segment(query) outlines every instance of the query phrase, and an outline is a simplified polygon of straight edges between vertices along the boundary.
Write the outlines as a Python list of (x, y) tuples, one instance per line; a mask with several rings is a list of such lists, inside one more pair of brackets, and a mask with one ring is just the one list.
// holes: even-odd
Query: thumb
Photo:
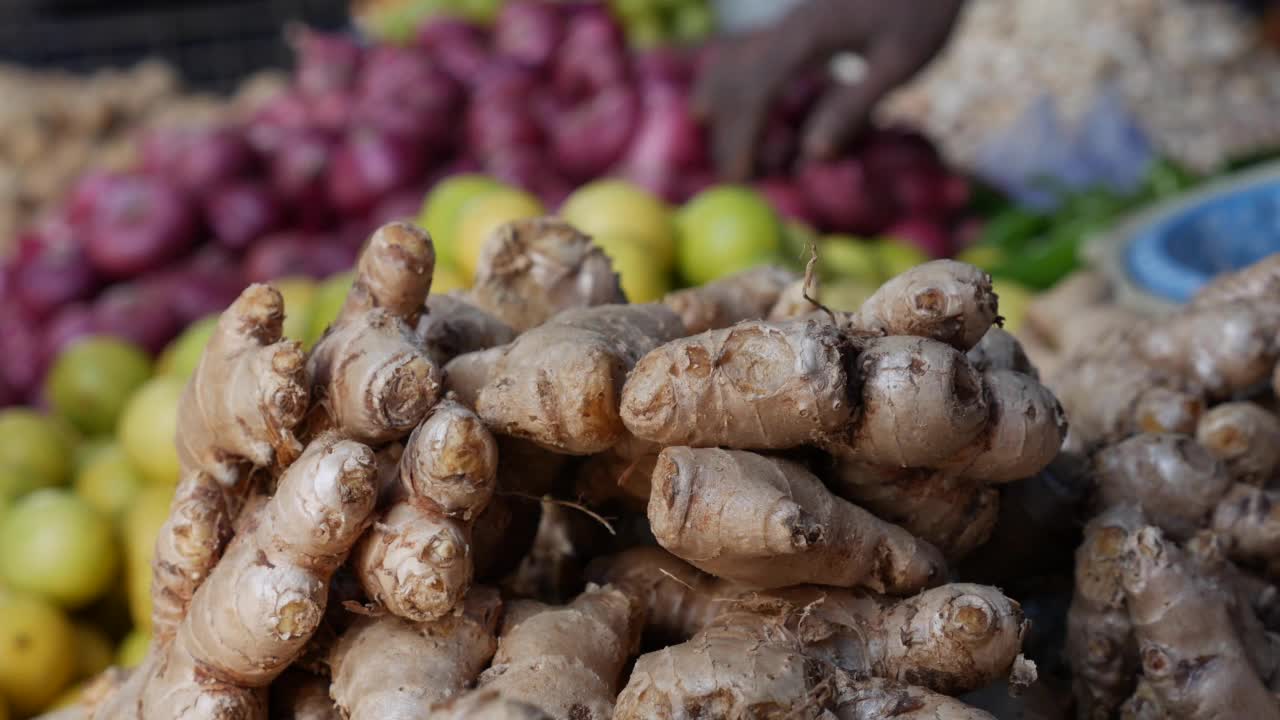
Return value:
[(829, 90), (820, 101), (810, 117), (804, 135), (804, 151), (809, 157), (828, 159), (837, 154), (853, 140), (865, 127), (871, 114), (880, 100), (903, 81), (909, 74), (898, 60), (881, 55), (869, 57), (865, 76), (857, 84), (840, 85)]

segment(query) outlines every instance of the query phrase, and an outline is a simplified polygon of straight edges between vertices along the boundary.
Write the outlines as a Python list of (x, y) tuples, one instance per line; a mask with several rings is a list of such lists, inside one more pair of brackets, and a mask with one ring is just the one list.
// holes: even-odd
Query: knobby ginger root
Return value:
[(289, 465), (302, 449), (292, 431), (307, 412), (309, 392), (304, 353), (298, 342), (282, 339), (282, 326), (286, 309), (278, 291), (266, 285), (250, 285), (221, 316), (182, 397), (177, 421), (176, 442), (180, 463), (187, 472), (204, 472), (228, 488), (244, 477), (247, 469)]
[(866, 463), (890, 467), (938, 467), (975, 442), (987, 425), (989, 408), (981, 377), (962, 353), (940, 342), (922, 337), (892, 336), (871, 341), (857, 359), (857, 374), (862, 386), (857, 402), (860, 413), (846, 442), (854, 457)]
[(548, 606), (532, 601), (517, 601), (508, 608), (492, 665), (481, 676), (474, 694), (495, 692), (504, 699), (529, 704), (555, 718), (579, 720), (606, 720), (612, 718), (620, 673), (637, 648), (644, 610), (627, 594), (615, 588), (591, 586), (566, 606)]
[(579, 495), (592, 504), (603, 504), (613, 501), (618, 501), (630, 510), (643, 513), (648, 504), (653, 471), (662, 448), (659, 444), (633, 436), (628, 436), (616, 445), (602, 453), (591, 456), (579, 468), (576, 484)]
[(1066, 651), (1073, 673), (1073, 692), (1080, 707), (1079, 717), (1085, 720), (1108, 720), (1133, 691), (1139, 660), (1121, 579), (1128, 536), (1143, 526), (1144, 520), (1135, 507), (1126, 505), (1114, 508), (1094, 518), (1085, 528), (1084, 542), (1077, 551), (1074, 593), (1069, 611)]
[(1140, 356), (1154, 368), (1189, 379), (1213, 398), (1223, 398), (1268, 380), (1280, 354), (1280, 341), (1274, 329), (1280, 324), (1280, 304), (1266, 303), (1235, 302), (1177, 313), (1156, 326), (1138, 332), (1135, 348)]
[(795, 273), (778, 267), (764, 266), (744, 271), (697, 287), (674, 292), (664, 297), (663, 302), (679, 316), (690, 334), (729, 327), (744, 320), (764, 320), (785, 290), (798, 279)]
[(547, 217), (512, 222), (501, 227), (485, 242), (477, 268), (475, 284), (468, 295), (471, 301), (519, 332), (538, 326), (564, 310), (627, 302), (610, 260), (588, 237), (560, 219)]
[(812, 473), (796, 463), (742, 451), (672, 447), (663, 450), (655, 469), (648, 513), (654, 536), (663, 547), (698, 568), (722, 578), (757, 587), (772, 588), (805, 583), (818, 583), (845, 587), (862, 586), (893, 594), (905, 594), (943, 582), (947, 570), (939, 550), (900, 528), (832, 495)]
[(474, 587), (456, 611), (429, 622), (413, 623), (391, 616), (361, 617), (344, 633), (330, 653), (329, 660), (333, 678), (331, 692), (347, 720), (415, 720), (426, 717), (432, 708), (470, 687), (493, 655), (497, 644), (495, 634), (502, 604), (497, 592), (489, 588)]
[(289, 464), (302, 449), (292, 430), (303, 419), (309, 398), (304, 356), (298, 343), (281, 338), (285, 309), (280, 294), (270, 286), (256, 285), (247, 288), (222, 315), (179, 404), (175, 441), (183, 474), (169, 515), (157, 536), (151, 589), (154, 637), (163, 643), (172, 637), (193, 595), (218, 560), (231, 535), (232, 523), (238, 511), (230, 494), (254, 469)]
[(229, 545), (221, 560), (197, 591), (172, 643), (157, 647), (129, 681), (95, 709), (93, 718), (147, 720), (177, 717), (266, 718), (264, 689), (296, 659), (312, 636), (324, 615), (331, 577), (368, 524), (377, 495), (375, 459), (371, 450), (357, 443), (326, 436), (313, 440), (282, 476), (276, 492)]
[(449, 361), (444, 367), (446, 392), (454, 394), (459, 402), (474, 409), (477, 404), (480, 393), (499, 361), (508, 350), (508, 346), (504, 345), (462, 354)]
[(451, 610), (465, 595), (472, 581), (471, 524), (489, 502), (494, 492), (498, 460), (498, 444), (474, 412), (447, 398), (436, 406), (408, 440), (400, 462), (400, 490), (374, 527), (365, 534), (354, 554), (353, 565), (370, 599), (399, 617), (419, 622), (437, 619)]
[(1230, 402), (1220, 404), (1201, 416), (1196, 432), (1196, 440), (1224, 463), (1231, 476), (1237, 481), (1258, 485), (1266, 485), (1274, 478), (1280, 465), (1280, 420), (1274, 414), (1251, 402)]
[(776, 324), (748, 322), (667, 343), (644, 356), (631, 372), (622, 395), (621, 416), (631, 434), (664, 445), (687, 445), (697, 447), (725, 446), (742, 449), (781, 449), (829, 441), (848, 426), (852, 408), (849, 370), (855, 349), (831, 324), (809, 320)]
[(1126, 542), (1122, 576), (1125, 595), (1139, 645), (1143, 674), (1166, 712), (1177, 718), (1280, 718), (1280, 706), (1248, 660), (1246, 650), (1234, 632), (1227, 593), (1194, 567), (1182, 551), (1156, 528), (1146, 526), (1133, 533)]
[(509, 343), (516, 337), (516, 332), (503, 321), (474, 305), (457, 292), (443, 295), (429, 295), (426, 301), (426, 310), (417, 323), (416, 332), (434, 361), (442, 367), (457, 356)]
[(499, 432), (531, 440), (551, 450), (568, 454), (591, 454), (608, 449), (625, 437), (626, 431), (618, 411), (626, 375), (638, 360), (657, 346), (684, 334), (678, 317), (662, 304), (644, 305), (613, 305), (566, 311), (550, 321), (519, 336), (496, 363), (477, 401), (477, 410), (486, 423)]
[(848, 328), (857, 333), (875, 335), (926, 337), (965, 351), (977, 345), (989, 328), (998, 321), (997, 298), (992, 289), (990, 276), (973, 266), (950, 260), (935, 260), (915, 267), (888, 281), (845, 321)]
[(993, 325), (977, 344), (966, 353), (966, 357), (975, 370), (984, 374), (991, 371), (1004, 370), (1012, 371), (1026, 375), (1036, 380), (1040, 380), (1038, 372), (1019, 340), (1002, 328)]
[(531, 704), (510, 699), (493, 690), (483, 690), (460, 696), (434, 708), (430, 715), (424, 717), (428, 720), (553, 720), (552, 716)]
[(430, 236), (410, 223), (390, 223), (375, 231), (357, 264), (355, 283), (336, 319), (316, 345), (307, 365), (315, 384), (316, 399), (324, 418), (319, 427), (334, 427), (345, 436), (367, 443), (383, 443), (403, 435), (415, 427), (441, 394), (442, 375), (414, 332), (429, 290), (435, 258)]
[(1237, 272), (1220, 274), (1198, 290), (1192, 301), (1192, 305), (1202, 307), (1225, 304), (1243, 300), (1263, 300), (1274, 302), (1280, 295), (1280, 252), (1269, 256)]

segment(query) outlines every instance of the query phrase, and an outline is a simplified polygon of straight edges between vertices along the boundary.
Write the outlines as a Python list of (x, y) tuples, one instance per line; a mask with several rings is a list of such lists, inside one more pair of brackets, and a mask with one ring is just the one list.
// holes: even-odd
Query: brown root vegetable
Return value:
[(478, 398), (477, 409), (483, 420), (499, 432), (530, 440), (549, 449), (568, 454), (591, 454), (608, 449), (627, 435), (618, 410), (626, 375), (639, 359), (659, 345), (683, 335), (683, 328), (673, 313), (663, 305), (612, 305), (564, 312), (551, 321), (521, 335), (498, 360)]
[(783, 323), (744, 322), (729, 328), (668, 342), (642, 357), (630, 374), (622, 395), (621, 418), (633, 435), (664, 445), (723, 446), (744, 449), (781, 449), (828, 441), (844, 431), (851, 415), (849, 368), (854, 349), (835, 328), (812, 320)]
[(489, 588), (475, 587), (456, 611), (429, 622), (414, 623), (390, 616), (358, 618), (340, 638), (328, 657), (333, 677), (331, 693), (347, 720), (415, 720), (426, 717), (433, 707), (466, 690), (486, 666), (496, 649), (496, 631), (502, 605), (497, 592)]
[(248, 469), (289, 465), (302, 449), (292, 430), (302, 421), (308, 406), (308, 380), (302, 348), (297, 342), (281, 339), (285, 308), (279, 292), (266, 285), (251, 285), (223, 312), (180, 402), (176, 438), (179, 460), (185, 471), (206, 473), (228, 488), (240, 482)]
[(950, 260), (935, 260), (915, 267), (888, 281), (848, 319), (849, 329), (857, 333), (876, 335), (904, 335), (930, 338), (965, 352), (978, 344), (992, 324), (997, 322), (997, 298), (992, 289), (990, 276), (973, 266)]
[(566, 606), (549, 606), (531, 601), (517, 601), (508, 609), (492, 665), (481, 675), (475, 693), (495, 691), (505, 699), (529, 704), (556, 718), (571, 718), (585, 720), (606, 720), (613, 717), (615, 699), (622, 670), (636, 650), (642, 624), (643, 608), (626, 594), (614, 588), (592, 586)]
[(426, 311), (419, 319), (416, 328), (416, 333), (434, 361), (442, 367), (457, 356), (507, 344), (516, 338), (516, 331), (496, 317), (474, 305), (459, 293), (429, 295), (426, 301)]
[(513, 222), (501, 227), (486, 241), (479, 260), (475, 283), (469, 295), (471, 302), (519, 332), (538, 326), (564, 310), (627, 302), (608, 256), (585, 235), (561, 220), (547, 217)]
[(1112, 509), (1094, 518), (1085, 529), (1084, 541), (1076, 553), (1075, 584), (1068, 620), (1066, 652), (1073, 674), (1073, 691), (1079, 706), (1078, 717), (1088, 720), (1107, 720), (1133, 691), (1139, 660), (1130, 617), (1126, 607), (1122, 577), (1127, 540), (1144, 522), (1140, 513), (1130, 505)]
[(616, 501), (631, 510), (643, 513), (647, 507), (651, 486), (653, 471), (662, 446), (630, 435), (610, 449), (586, 459), (577, 470), (576, 489), (580, 496), (592, 504), (603, 504)]
[(1012, 370), (996, 370), (983, 375), (982, 381), (989, 408), (989, 416), (986, 430), (978, 440), (942, 466), (957, 476), (988, 483), (1005, 483), (1031, 476), (1050, 463), (1057, 455), (1066, 436), (1067, 424), (1063, 409), (1051, 392), (1032, 377)]
[(509, 347), (504, 345), (459, 355), (451, 360), (444, 367), (445, 382), (444, 387), (447, 392), (453, 394), (459, 402), (471, 408), (475, 408), (481, 391), (498, 363)]
[(1036, 334), (1046, 340), (1051, 348), (1061, 349), (1074, 347), (1064, 342), (1061, 334), (1063, 327), (1074, 315), (1097, 306), (1110, 306), (1114, 293), (1110, 282), (1106, 276), (1094, 271), (1083, 270), (1072, 273), (1048, 290), (1038, 295), (1028, 306), (1025, 318), (1026, 325)]
[(1212, 528), (1227, 545), (1227, 553), (1236, 560), (1252, 563), (1265, 563), (1280, 556), (1280, 494), (1244, 484), (1236, 484), (1219, 502), (1212, 515)]
[(220, 561), (197, 591), (172, 643), (157, 647), (129, 681), (95, 710), (94, 718), (156, 718), (181, 716), (265, 718), (265, 688), (299, 656), (324, 617), (330, 578), (369, 523), (377, 495), (374, 453), (361, 444), (326, 436), (313, 441), (281, 477), (277, 491), (228, 546)]
[(152, 564), (151, 598), (152, 602), (152, 635), (158, 642), (165, 643), (173, 637), (195, 592), (215, 566), (232, 534), (233, 513), (223, 489), (209, 474), (194, 472), (186, 475), (179, 484), (167, 518), (157, 536)]
[(1224, 466), (1191, 437), (1171, 434), (1143, 434), (1103, 448), (1095, 455), (1094, 462), (1099, 499), (1104, 507), (1134, 505), (1139, 506), (1150, 522), (1179, 538), (1188, 538), (1206, 525), (1210, 514), (1231, 487), (1232, 481)]
[(1229, 402), (1215, 406), (1201, 417), (1196, 430), (1196, 440), (1227, 466), (1228, 471), (1236, 481), (1265, 486), (1273, 479), (1280, 464), (1280, 419), (1256, 404), (1248, 402)]
[(999, 511), (999, 491), (948, 473), (926, 469), (875, 468), (853, 460), (837, 460), (833, 470), (824, 478), (837, 495), (870, 511), (883, 520), (894, 523), (937, 548), (951, 561), (961, 559), (986, 542), (994, 529)]
[(895, 720), (997, 720), (994, 716), (978, 708), (967, 705), (959, 700), (918, 687), (901, 685), (878, 679), (856, 682), (842, 689), (836, 704), (836, 716), (842, 720), (874, 720), (891, 716)]
[(1192, 300), (1192, 305), (1198, 307), (1226, 304), (1242, 300), (1251, 301), (1262, 300), (1273, 302), (1280, 294), (1280, 253), (1269, 256), (1239, 271), (1219, 275), (1200, 288)]
[(780, 322), (798, 319), (812, 314), (820, 310), (811, 298), (810, 287), (811, 283), (803, 279), (794, 281), (785, 287), (765, 317), (770, 322)]
[(795, 273), (778, 267), (764, 266), (741, 272), (701, 286), (673, 292), (662, 301), (678, 315), (690, 334), (729, 327), (744, 320), (765, 320), (784, 291), (798, 279)]
[(354, 553), (352, 563), (370, 599), (399, 617), (419, 622), (437, 619), (452, 610), (469, 589), (474, 571), (471, 549), (471, 524), (492, 498), (496, 484), (498, 456), (497, 442), (473, 412), (448, 398), (434, 408), (428, 418), (411, 434), (399, 463), (401, 487), (374, 527), (367, 531)]
[(1172, 315), (1157, 325), (1137, 334), (1135, 346), (1138, 355), (1153, 368), (1183, 378), (1201, 388), (1212, 398), (1224, 398), (1249, 389), (1268, 380), (1280, 355), (1280, 341), (1274, 329), (1280, 324), (1280, 304), (1236, 302), (1210, 306)]
[[(943, 582), (946, 572), (944, 559), (935, 547), (831, 494), (812, 473), (796, 463), (740, 451), (673, 447), (663, 450), (655, 470), (648, 511), (653, 533), (663, 547), (700, 569), (729, 580), (756, 587), (773, 588), (809, 582), (846, 587), (860, 586), (895, 594), (909, 593)], [(741, 533), (743, 527), (759, 528), (755, 533)]]
[(998, 326), (992, 326), (977, 344), (966, 353), (966, 357), (975, 370), (982, 373), (999, 370), (1013, 371), (1039, 380), (1038, 371), (1029, 358), (1019, 340), (1013, 335)]
[(617, 554), (595, 560), (587, 569), (588, 581), (610, 584), (638, 599), (646, 610), (645, 630), (667, 644), (683, 642), (711, 623), (720, 613), (731, 610), (744, 589), (702, 572), (659, 547), (637, 546)]
[(374, 232), (357, 265), (355, 282), (336, 320), (317, 343), (306, 366), (315, 384), (318, 406), (323, 415), (318, 427), (331, 427), (358, 441), (380, 444), (404, 435), (417, 425), (441, 394), (442, 374), (413, 332), (430, 286), (435, 257), (430, 238), (425, 232), (408, 223), (391, 223)]
[(1157, 528), (1144, 527), (1131, 534), (1126, 543), (1122, 574), (1123, 587), (1139, 648), (1144, 676), (1165, 710), (1175, 718), (1280, 718), (1280, 707), (1249, 662), (1245, 648), (1235, 634), (1230, 609), (1230, 593), (1197, 569), (1177, 546), (1165, 538)]
[(987, 424), (989, 411), (981, 377), (960, 352), (937, 341), (921, 337), (893, 336), (870, 341), (857, 360), (857, 374), (861, 382), (861, 396), (856, 400), (860, 411), (847, 443), (853, 456), (866, 463), (886, 467), (939, 467), (975, 442)]

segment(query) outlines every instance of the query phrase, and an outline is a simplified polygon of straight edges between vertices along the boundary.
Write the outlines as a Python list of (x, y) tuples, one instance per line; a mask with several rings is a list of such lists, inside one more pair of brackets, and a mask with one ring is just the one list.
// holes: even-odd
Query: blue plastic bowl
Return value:
[(1152, 294), (1172, 302), (1184, 302), (1215, 275), (1239, 269), (1280, 251), (1280, 177), (1271, 175), (1225, 188), (1209, 189), (1193, 195), (1153, 218), (1149, 224), (1136, 230), (1126, 252), (1127, 270), (1133, 282)]

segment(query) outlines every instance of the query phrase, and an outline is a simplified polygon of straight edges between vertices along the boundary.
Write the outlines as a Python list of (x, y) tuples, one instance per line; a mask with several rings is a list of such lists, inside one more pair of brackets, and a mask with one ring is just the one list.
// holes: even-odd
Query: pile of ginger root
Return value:
[(154, 641), (146, 660), (134, 670), (109, 669), (60, 717), (123, 720), (196, 719), (697, 718), (988, 719), (996, 716), (957, 698), (988, 686), (1034, 684), (1035, 664), (1020, 653), (1030, 625), (1020, 604), (993, 586), (958, 581), (958, 568), (998, 531), (1004, 487), (1036, 475), (1054, 459), (1067, 431), (1062, 409), (1000, 323), (989, 276), (961, 262), (933, 261), (893, 279), (855, 313), (837, 313), (807, 301), (805, 280), (773, 267), (752, 270), (648, 304), (628, 304), (608, 259), (586, 236), (553, 217), (504, 225), (488, 240), (471, 290), (428, 297), (435, 255), (429, 235), (407, 222), (384, 225), (367, 242), (341, 314), (309, 354), (280, 334), (286, 307), (271, 286), (250, 286), (223, 315), (182, 400), (176, 439), (184, 473), (153, 566)]
[(1067, 352), (1048, 379), (1072, 420), (1062, 457), (1074, 457), (1085, 488), (1079, 514), (1087, 522), (1076, 555), (1065, 645), (1076, 717), (1086, 720), (1130, 719), (1280, 718), (1280, 597), (1275, 583), (1280, 569), (1280, 335), (1280, 254), (1236, 272), (1216, 277), (1185, 305), (1168, 313), (1132, 322), (1117, 322)]

